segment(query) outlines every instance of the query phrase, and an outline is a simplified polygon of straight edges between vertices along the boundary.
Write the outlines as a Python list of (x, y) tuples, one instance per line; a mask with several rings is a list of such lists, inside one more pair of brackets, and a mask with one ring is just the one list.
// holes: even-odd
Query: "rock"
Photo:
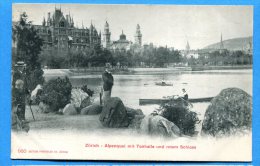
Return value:
[(127, 112), (127, 114), (129, 121), (129, 126), (128, 126), (129, 128), (140, 129), (140, 126), (142, 121), (145, 116), (142, 111), (141, 109), (135, 109), (127, 107), (125, 107)]
[(169, 137), (179, 137), (181, 134), (180, 130), (176, 125), (165, 118), (159, 115), (149, 115), (149, 116), (145, 118), (142, 122), (141, 127), (141, 129), (147, 132), (148, 134), (153, 135)]
[(63, 112), (63, 114), (66, 115), (76, 115), (77, 113), (76, 109), (75, 108), (74, 104), (68, 104), (64, 107)]
[(241, 131), (245, 129), (245, 128), (250, 130), (252, 125), (252, 97), (248, 94), (242, 90), (237, 88), (229, 88), (221, 91), (220, 94), (213, 98), (205, 113), (205, 114), (202, 126), (202, 134), (208, 134), (214, 136), (220, 136), (234, 134)]
[(125, 107), (127, 112), (127, 115), (129, 119), (134, 119), (136, 115), (144, 115), (141, 109), (135, 109), (127, 107)]
[(90, 97), (89, 96), (87, 97), (81, 101), (80, 108), (84, 108), (90, 106), (91, 104)]
[(47, 113), (51, 112), (51, 110), (50, 106), (42, 102), (40, 102), (39, 105), (39, 110), (43, 113)]
[(136, 129), (140, 129), (141, 127), (142, 120), (144, 119), (145, 115), (135, 115), (133, 119), (130, 120), (129, 125), (128, 127), (131, 128)]
[(88, 94), (81, 89), (77, 88), (73, 88), (75, 89), (72, 89), (71, 94), (71, 104), (74, 104), (74, 106), (79, 108), (81, 105), (82, 101), (86, 99), (87, 100), (86, 98), (89, 98)]
[(102, 106), (94, 104), (89, 106), (88, 106), (82, 109), (81, 108), (80, 114), (83, 115), (96, 115), (101, 113), (102, 111)]
[(105, 102), (101, 113), (99, 119), (103, 126), (112, 128), (127, 127), (129, 124), (129, 120), (128, 118), (126, 109), (123, 103), (120, 98), (116, 97), (110, 97), (107, 102)]

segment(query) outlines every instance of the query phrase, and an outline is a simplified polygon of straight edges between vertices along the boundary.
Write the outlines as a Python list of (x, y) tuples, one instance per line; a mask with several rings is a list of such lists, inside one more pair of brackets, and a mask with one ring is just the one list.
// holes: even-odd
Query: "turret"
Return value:
[(126, 36), (123, 32), (123, 31), (122, 29), (122, 34), (120, 36), (120, 40), (126, 40)]
[(47, 25), (47, 26), (51, 26), (51, 19), (50, 12), (48, 12)]
[(104, 26), (103, 41), (103, 46), (104, 48), (108, 48), (110, 44), (110, 38), (111, 34), (109, 30), (109, 25), (107, 21), (106, 22)]
[(135, 43), (140, 46), (142, 46), (142, 35), (140, 30), (140, 26), (138, 23), (136, 27), (135, 39)]

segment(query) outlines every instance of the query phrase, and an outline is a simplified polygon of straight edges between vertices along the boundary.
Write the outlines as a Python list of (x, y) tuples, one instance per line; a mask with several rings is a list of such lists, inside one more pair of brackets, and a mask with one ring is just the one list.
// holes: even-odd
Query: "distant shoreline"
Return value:
[[(148, 73), (168, 73), (182, 71), (198, 71), (217, 70), (235, 70), (252, 69), (252, 65), (244, 65), (242, 66), (194, 66), (180, 67), (160, 68), (130, 68), (122, 70), (116, 70), (112, 71), (112, 73), (117, 74), (129, 74)], [(44, 76), (51, 77), (56, 77), (58, 76), (63, 77), (72, 75), (91, 74), (89, 75), (96, 74), (101, 74), (104, 70), (104, 68), (87, 68), (85, 69), (43, 69), (44, 73)]]
[(212, 70), (234, 70), (247, 69), (251, 69), (253, 68), (252, 65), (238, 65), (234, 66), (194, 66), (190, 67), (192, 68), (192, 71), (197, 71)]

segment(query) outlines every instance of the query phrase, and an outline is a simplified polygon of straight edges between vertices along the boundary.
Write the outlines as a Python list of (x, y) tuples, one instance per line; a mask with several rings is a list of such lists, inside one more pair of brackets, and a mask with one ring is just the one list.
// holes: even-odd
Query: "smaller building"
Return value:
[(115, 41), (114, 40), (111, 46), (112, 49), (114, 50), (123, 51), (130, 50), (131, 46), (133, 43), (130, 41), (126, 39), (126, 36), (123, 32), (123, 30), (121, 36), (120, 34), (119, 40)]

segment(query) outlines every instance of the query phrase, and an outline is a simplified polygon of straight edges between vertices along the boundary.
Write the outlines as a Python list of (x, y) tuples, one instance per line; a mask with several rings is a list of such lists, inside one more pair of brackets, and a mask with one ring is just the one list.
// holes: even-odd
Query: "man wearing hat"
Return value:
[(104, 104), (108, 99), (110, 99), (113, 85), (114, 81), (113, 77), (111, 73), (108, 69), (107, 67), (102, 75), (103, 85), (103, 89), (102, 100)]

